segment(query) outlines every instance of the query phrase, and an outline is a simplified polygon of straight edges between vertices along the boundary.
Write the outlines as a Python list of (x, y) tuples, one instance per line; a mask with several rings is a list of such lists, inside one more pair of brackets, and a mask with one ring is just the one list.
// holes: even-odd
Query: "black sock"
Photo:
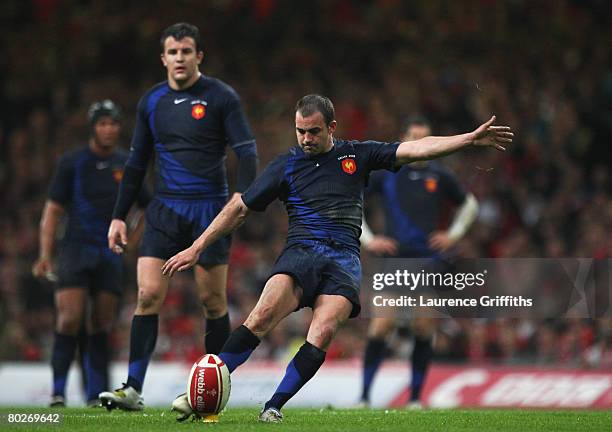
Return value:
[(87, 400), (90, 401), (98, 398), (99, 393), (109, 389), (108, 380), (109, 351), (108, 336), (107, 332), (100, 332), (89, 336), (88, 346), (85, 363), (87, 378)]
[(135, 315), (133, 318), (130, 339), (130, 352), (127, 384), (141, 393), (147, 368), (155, 347), (158, 331), (158, 314), (153, 315)]
[(219, 354), (230, 333), (230, 324), (229, 315), (227, 312), (224, 316), (214, 319), (206, 319), (206, 328), (205, 345), (206, 353), (211, 354)]
[(363, 376), (363, 384), (361, 400), (364, 401), (369, 401), (371, 388), (374, 378), (379, 367), (386, 355), (386, 343), (384, 339), (369, 339), (364, 353)]
[(418, 401), (420, 398), (421, 392), (424, 382), (426, 373), (429, 365), (433, 357), (433, 350), (431, 338), (427, 338), (415, 337), (413, 354), (412, 355), (412, 368), (411, 391), (411, 401)]
[(265, 409), (272, 407), (280, 410), (288, 400), (296, 394), (303, 386), (307, 382), (312, 378), (324, 362), (326, 353), (308, 342), (305, 342), (294, 357), (287, 367), (285, 375), (282, 380), (271, 399), (265, 405)]
[(55, 334), (51, 365), (53, 373), (53, 395), (65, 396), (65, 389), (68, 373), (71, 363), (74, 358), (77, 344), (77, 336), (62, 334), (56, 332)]
[(88, 347), (88, 336), (86, 327), (84, 322), (77, 337), (77, 350), (76, 359), (78, 362), (81, 372), (80, 376), (81, 378), (81, 389), (84, 394), (87, 394), (87, 378), (86, 358)]
[(232, 332), (222, 348), (219, 356), (225, 363), (228, 367), (230, 373), (247, 360), (250, 355), (259, 344), (261, 340), (247, 328), (243, 325), (242, 325)]

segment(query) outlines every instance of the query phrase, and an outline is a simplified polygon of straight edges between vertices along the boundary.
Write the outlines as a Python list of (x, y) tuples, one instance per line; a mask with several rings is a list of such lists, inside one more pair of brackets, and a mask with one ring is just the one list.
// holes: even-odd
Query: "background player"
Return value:
[[(129, 410), (141, 410), (144, 406), (141, 393), (147, 368), (156, 344), (159, 312), (167, 293), (169, 280), (161, 274), (161, 267), (165, 260), (191, 244), (204, 230), (226, 203), (228, 196), (225, 162), (227, 143), (234, 150), (239, 160), (236, 190), (241, 193), (256, 176), (257, 160), (256, 144), (236, 93), (230, 86), (216, 79), (202, 75), (199, 70), (203, 55), (198, 27), (185, 23), (178, 23), (166, 28), (161, 37), (161, 60), (167, 71), (167, 80), (153, 87), (141, 98), (130, 152), (108, 235), (109, 248), (121, 254), (127, 244), (125, 217), (143, 181), (151, 155), (155, 152), (156, 176), (155, 197), (147, 209), (145, 230), (137, 266), (138, 298), (131, 329), (129, 366), (127, 382), (122, 389), (100, 394), (101, 401), (109, 408), (117, 407)], [(218, 353), (230, 332), (226, 293), (227, 268), (230, 240), (228, 236), (221, 238), (199, 257), (195, 271), (195, 278), (206, 321), (205, 349), (209, 353)]]
[[(234, 330), (219, 354), (231, 372), (247, 360), (262, 338), (290, 313), (302, 307), (312, 307), (313, 315), (305, 342), (289, 364), (284, 377), (271, 399), (265, 405), (258, 419), (265, 422), (282, 422), (281, 408), (313, 376), (323, 363), (327, 349), (340, 325), (348, 318), (357, 316), (360, 312), (359, 291), (361, 268), (359, 257), (359, 238), (361, 231), (363, 189), (371, 170), (390, 169), (417, 160), (424, 160), (448, 154), (470, 145), (491, 146), (504, 151), (502, 144), (512, 142), (510, 128), (493, 126), (494, 117), (473, 132), (449, 137), (427, 137), (420, 140), (389, 144), (371, 141), (363, 142), (337, 140), (332, 137), (336, 127), (334, 108), (329, 99), (318, 95), (307, 95), (297, 102), (295, 118), (297, 145), (273, 161), (242, 197), (234, 197), (200, 237), (190, 247), (169, 259), (163, 266), (163, 273), (171, 276), (177, 271), (184, 271), (197, 263), (200, 255), (210, 245), (241, 225), (251, 210), (262, 211), (277, 198), (284, 202), (289, 216), (289, 227), (286, 246), (275, 264), (258, 302), (242, 326)], [(174, 401), (173, 408), (183, 412), (185, 418), (192, 414), (183, 394)]]
[[(465, 191), (453, 174), (435, 161), (418, 161), (403, 166), (397, 173), (377, 172), (372, 175), (369, 189), (380, 198), (384, 212), (385, 235), (373, 235), (364, 220), (361, 242), (365, 249), (377, 255), (406, 258), (428, 258), (445, 261), (451, 248), (466, 232), (477, 216), (478, 206), (475, 196)], [(370, 320), (367, 345), (364, 354), (363, 385), (360, 406), (369, 406), (371, 386), (377, 371), (387, 352), (386, 339), (395, 327), (396, 320), (392, 317), (381, 317)], [(420, 395), (426, 372), (433, 355), (432, 343), (435, 321), (429, 318), (416, 318), (411, 322), (414, 335), (414, 346), (412, 356), (412, 370), (410, 407), (420, 407)], [(420, 115), (408, 119), (402, 141), (419, 140), (431, 134), (430, 123)], [(438, 230), (443, 206), (448, 201), (458, 207), (452, 222), (447, 230)]]
[[(98, 393), (108, 388), (108, 364), (109, 360), (108, 335), (116, 316), (121, 289), (122, 259), (108, 250), (106, 237), (127, 153), (117, 149), (120, 135), (120, 111), (110, 99), (91, 104), (88, 114), (92, 134), (86, 147), (63, 155), (56, 169), (40, 223), (40, 242), (39, 257), (33, 267), (34, 275), (58, 282), (55, 294), (55, 303), (57, 311), (57, 323), (52, 355), (53, 393), (50, 406), (64, 406), (67, 374), (77, 346), (77, 337), (81, 329), (90, 296), (92, 301), (88, 324), (89, 335), (85, 361), (88, 405), (98, 405)], [(57, 263), (57, 277), (54, 272), (53, 253), (58, 226), (67, 213), (68, 222)], [(141, 194), (138, 204), (145, 205), (147, 198)]]

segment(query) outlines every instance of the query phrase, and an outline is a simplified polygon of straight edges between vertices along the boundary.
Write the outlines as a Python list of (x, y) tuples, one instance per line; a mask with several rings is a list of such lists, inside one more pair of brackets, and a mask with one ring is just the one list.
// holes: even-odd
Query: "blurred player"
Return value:
[[(502, 144), (512, 142), (510, 128), (493, 126), (494, 117), (473, 132), (449, 137), (427, 137), (420, 140), (393, 143), (346, 141), (332, 138), (337, 125), (332, 103), (329, 99), (318, 95), (307, 95), (297, 102), (295, 118), (297, 145), (271, 162), (260, 176), (241, 197), (234, 197), (192, 246), (169, 259), (163, 266), (163, 273), (171, 276), (177, 271), (184, 271), (198, 262), (198, 258), (209, 246), (241, 225), (251, 210), (262, 211), (276, 198), (284, 202), (289, 216), (289, 227), (286, 247), (277, 260), (257, 304), (243, 324), (232, 332), (219, 355), (231, 372), (247, 360), (262, 338), (290, 313), (303, 307), (312, 307), (313, 316), (305, 342), (287, 367), (285, 376), (271, 399), (266, 402), (259, 417), (262, 422), (282, 422), (281, 408), (313, 376), (323, 363), (327, 349), (340, 324), (360, 313), (359, 291), (361, 271), (359, 255), (362, 214), (363, 189), (371, 170), (392, 169), (410, 162), (438, 157), (471, 145), (490, 146), (503, 150)], [(192, 414), (184, 394), (173, 402), (173, 408), (183, 413), (183, 420)]]
[[(137, 266), (138, 298), (131, 329), (129, 366), (127, 382), (121, 389), (100, 394), (100, 399), (109, 409), (116, 407), (128, 410), (141, 410), (144, 406), (141, 394), (147, 368), (155, 347), (158, 329), (158, 315), (167, 293), (169, 280), (160, 273), (164, 261), (191, 244), (205, 229), (227, 202), (228, 194), (225, 161), (228, 143), (239, 159), (236, 191), (241, 192), (255, 179), (257, 164), (256, 144), (236, 93), (231, 87), (217, 79), (201, 75), (199, 66), (204, 56), (198, 28), (188, 23), (178, 23), (166, 28), (161, 37), (161, 60), (167, 71), (167, 80), (156, 85), (143, 96), (138, 104), (136, 124), (129, 156), (108, 235), (109, 248), (120, 254), (127, 245), (125, 217), (143, 181), (150, 158), (155, 152), (156, 184), (155, 197), (147, 209), (145, 230)], [(224, 236), (199, 257), (195, 271), (195, 279), (206, 322), (205, 350), (209, 353), (218, 353), (230, 332), (226, 293), (227, 266), (230, 243), (230, 236)]]
[[(429, 258), (444, 263), (452, 247), (465, 233), (473, 222), (478, 212), (478, 205), (474, 195), (466, 192), (452, 173), (434, 161), (420, 161), (404, 165), (397, 173), (379, 172), (372, 175), (369, 188), (382, 199), (385, 224), (385, 236), (373, 236), (364, 220), (361, 241), (366, 250), (378, 255), (401, 258)], [(385, 356), (387, 349), (385, 340), (395, 327), (395, 320), (391, 317), (372, 318), (369, 326), (368, 339), (364, 357), (363, 384), (360, 406), (369, 406), (371, 386), (376, 373)], [(415, 408), (420, 407), (420, 395), (426, 372), (433, 355), (432, 342), (435, 320), (417, 317), (411, 324), (414, 335), (414, 347), (412, 357), (412, 371), (410, 407)], [(408, 121), (402, 140), (415, 141), (431, 135), (430, 123), (424, 117), (413, 117)], [(447, 200), (459, 207), (448, 230), (438, 230), (443, 205)]]
[[(55, 297), (57, 312), (57, 322), (52, 357), (53, 381), (53, 394), (50, 406), (65, 406), (65, 388), (68, 371), (75, 354), (78, 335), (82, 327), (89, 298), (91, 298), (91, 312), (88, 318), (88, 344), (84, 360), (87, 379), (87, 392), (88, 405), (98, 405), (98, 394), (108, 388), (108, 364), (109, 360), (108, 335), (116, 316), (119, 298), (121, 293), (122, 260), (107, 249), (107, 233), (127, 153), (117, 149), (120, 133), (120, 114), (116, 105), (109, 99), (91, 105), (88, 112), (91, 134), (87, 147), (65, 154), (61, 159), (54, 175), (40, 224), (40, 244), (39, 257), (33, 267), (33, 275), (58, 282)], [(69, 219), (57, 263), (57, 276), (54, 271), (53, 252), (58, 225), (66, 213)], [(142, 197), (140, 204), (145, 204), (146, 198)]]

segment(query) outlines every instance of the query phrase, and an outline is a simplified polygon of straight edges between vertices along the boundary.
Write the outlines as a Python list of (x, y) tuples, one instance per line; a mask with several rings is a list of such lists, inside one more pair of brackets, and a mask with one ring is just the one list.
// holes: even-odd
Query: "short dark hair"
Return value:
[(411, 127), (416, 125), (421, 126), (425, 126), (431, 129), (431, 122), (424, 116), (420, 114), (415, 114), (406, 118), (404, 124), (404, 129), (402, 130), (406, 131)]
[(311, 94), (303, 97), (297, 102), (295, 109), (296, 112), (300, 112), (304, 117), (308, 117), (318, 112), (319, 112), (323, 115), (326, 125), (328, 125), (335, 120), (335, 112), (333, 104), (329, 98), (316, 94)]
[(195, 41), (196, 52), (202, 51), (202, 46), (200, 34), (198, 27), (192, 24), (184, 22), (179, 22), (181, 23), (176, 23), (166, 28), (163, 32), (161, 36), (160, 43), (161, 52), (164, 52), (165, 41), (168, 37), (172, 37), (177, 41), (181, 40), (186, 37), (190, 37)]

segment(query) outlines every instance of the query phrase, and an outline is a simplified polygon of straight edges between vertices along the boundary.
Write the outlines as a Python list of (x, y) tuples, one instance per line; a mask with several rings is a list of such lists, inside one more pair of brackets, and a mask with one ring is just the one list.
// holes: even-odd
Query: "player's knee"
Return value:
[(58, 333), (66, 335), (77, 335), (80, 330), (82, 324), (82, 320), (79, 314), (64, 313), (60, 313), (58, 316), (56, 329)]
[(245, 322), (245, 324), (251, 331), (259, 336), (265, 335), (270, 329), (271, 324), (274, 318), (273, 309), (269, 307), (260, 307), (253, 310)]
[(90, 322), (91, 334), (101, 333), (109, 333), (113, 325), (113, 321), (112, 317), (93, 316)]
[(155, 290), (139, 289), (137, 304), (138, 312), (158, 312), (160, 308), (161, 304), (163, 300), (159, 292)]
[(200, 301), (203, 308), (205, 317), (214, 319), (223, 316), (227, 311), (227, 301), (226, 297), (225, 292), (207, 292), (200, 295)]
[(412, 321), (412, 328), (415, 335), (416, 336), (424, 339), (428, 339), (432, 338), (435, 331), (435, 321), (428, 319), (422, 318), (424, 319), (416, 319)]
[(370, 325), (368, 329), (368, 338), (381, 339), (387, 337), (395, 327), (393, 320), (388, 320), (385, 318), (376, 318), (372, 319)]
[(309, 342), (321, 349), (325, 351), (332, 341), (334, 337), (337, 330), (337, 326), (329, 323), (325, 323), (327, 324), (322, 324), (315, 327), (312, 333), (312, 340)]

